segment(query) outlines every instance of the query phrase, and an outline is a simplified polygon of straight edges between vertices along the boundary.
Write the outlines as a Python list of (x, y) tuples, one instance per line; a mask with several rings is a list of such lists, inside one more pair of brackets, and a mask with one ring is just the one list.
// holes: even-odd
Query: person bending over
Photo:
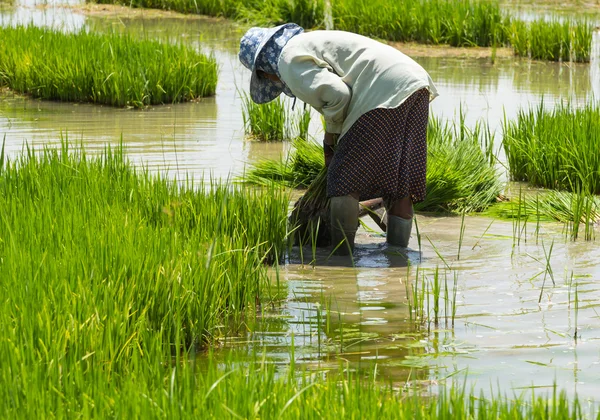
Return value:
[(297, 24), (290, 23), (271, 28), (250, 28), (240, 41), (239, 59), (245, 67), (252, 71), (250, 83), (250, 98), (257, 103), (267, 103), (283, 93), (309, 104), (323, 115), (326, 125), (323, 145), (325, 164), (327, 168), (327, 195), (330, 199), (332, 238), (334, 246), (347, 239), (349, 246), (338, 246), (338, 252), (345, 253), (354, 248), (354, 240), (358, 226), (359, 200), (384, 197), (388, 218), (386, 239), (389, 244), (404, 247), (408, 246), (412, 227), (413, 204), (424, 200), (426, 192), (426, 137), (428, 122), (429, 104), (438, 94), (431, 77), (420, 65), (397, 49), (361, 35), (342, 31), (316, 31), (306, 32)]

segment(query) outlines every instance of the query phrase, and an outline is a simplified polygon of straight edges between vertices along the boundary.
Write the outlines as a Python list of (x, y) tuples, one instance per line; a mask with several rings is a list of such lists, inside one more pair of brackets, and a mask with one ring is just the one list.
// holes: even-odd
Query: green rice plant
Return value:
[(310, 109), (306, 110), (302, 110), (297, 117), (295, 124), (297, 133), (297, 137), (301, 139), (308, 140), (309, 136), (309, 130), (311, 118), (311, 114)]
[(543, 60), (558, 61), (590, 62), (593, 29), (593, 25), (585, 20), (537, 20), (528, 23), (513, 20), (507, 29), (509, 41), (517, 55)]
[(288, 138), (288, 134), (286, 131), (286, 122), (289, 113), (283, 101), (279, 98), (265, 104), (256, 104), (247, 94), (243, 94), (242, 99), (242, 112), (244, 123), (245, 134), (256, 140), (263, 141), (282, 141)]
[(413, 1), (403, 0), (398, 1), (384, 0), (332, 0), (332, 12), (336, 29), (344, 30), (378, 38), (395, 41), (410, 41), (435, 44), (449, 44), (453, 46), (488, 46), (505, 43), (504, 33), (501, 29), (508, 18), (503, 15), (498, 2), (463, 0), (456, 1), (434, 0)]
[(563, 104), (550, 111), (542, 102), (536, 109), (519, 111), (516, 120), (503, 123), (504, 138), (503, 144), (509, 166), (509, 174), (513, 180), (526, 181), (536, 186), (554, 189), (597, 194), (600, 194), (600, 154), (597, 153), (600, 148), (600, 108), (595, 104), (588, 104), (580, 109)]
[(96, 34), (85, 32), (67, 34), (51, 29), (45, 29), (32, 26), (0, 27), (0, 85), (43, 99), (104, 104), (115, 106), (128, 106), (140, 108), (148, 105), (180, 102), (214, 94), (217, 80), (217, 68), (215, 59), (199, 53), (188, 47), (147, 40), (134, 40), (131, 36), (112, 34)]

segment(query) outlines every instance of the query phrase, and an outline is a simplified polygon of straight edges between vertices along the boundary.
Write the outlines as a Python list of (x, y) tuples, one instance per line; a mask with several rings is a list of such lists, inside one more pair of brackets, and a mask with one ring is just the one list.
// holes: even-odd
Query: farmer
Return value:
[(310, 105), (323, 115), (326, 126), (323, 143), (325, 164), (328, 168), (327, 183), (327, 194), (330, 199), (332, 238), (335, 247), (346, 239), (347, 245), (338, 247), (338, 252), (351, 252), (358, 225), (359, 201), (381, 197), (385, 200), (388, 217), (387, 228), (387, 242), (392, 245), (407, 247), (412, 227), (413, 204), (424, 200), (426, 172), (426, 135), (428, 120), (429, 102), (438, 95), (429, 74), (417, 63), (393, 47), (353, 33), (338, 31), (318, 31), (306, 32), (296, 24), (290, 23), (272, 28), (250, 28), (241, 39), (239, 57), (243, 65), (251, 70), (250, 95), (253, 101), (260, 104), (273, 100), (283, 92)]

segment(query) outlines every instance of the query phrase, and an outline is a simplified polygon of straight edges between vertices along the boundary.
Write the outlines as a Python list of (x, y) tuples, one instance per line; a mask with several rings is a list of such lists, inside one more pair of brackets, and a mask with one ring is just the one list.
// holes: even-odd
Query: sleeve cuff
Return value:
[(326, 131), (330, 133), (336, 134), (340, 134), (342, 130), (342, 123), (334, 122), (325, 120), (326, 126)]

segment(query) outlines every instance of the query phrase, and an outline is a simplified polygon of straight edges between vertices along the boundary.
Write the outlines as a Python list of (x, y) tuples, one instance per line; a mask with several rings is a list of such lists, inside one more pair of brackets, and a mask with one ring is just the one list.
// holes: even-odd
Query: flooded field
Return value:
[[(381, 378), (401, 388), (415, 381), (424, 384), (455, 380), (486, 393), (500, 389), (507, 394), (535, 389), (547, 392), (555, 383), (571, 395), (578, 394), (584, 405), (600, 396), (600, 247), (597, 241), (570, 241), (559, 224), (500, 220), (471, 216), (465, 218), (418, 216), (419, 238), (414, 231), (408, 252), (389, 248), (373, 223), (359, 230), (354, 263), (307, 249), (293, 249), (288, 261), (272, 273), (283, 283), (288, 298), (277, 308), (269, 308), (247, 334), (225, 340), (222, 355), (265, 353), (269, 361), (286, 366), (291, 359), (315, 370), (337, 369), (341, 360), (357, 370), (376, 365)], [(0, 6), (0, 24), (32, 23), (66, 30), (123, 31), (145, 37), (183, 41), (214, 55), (220, 64), (216, 97), (185, 104), (158, 106), (140, 110), (34, 100), (6, 90), (0, 93), (0, 130), (8, 156), (15, 156), (28, 143), (37, 147), (59, 141), (62, 136), (79, 143), (91, 152), (122, 141), (133, 162), (180, 177), (187, 173), (197, 179), (210, 176), (224, 179), (242, 173), (248, 164), (287, 153), (288, 144), (263, 144), (244, 139), (240, 94), (247, 87), (249, 74), (237, 60), (238, 41), (245, 28), (225, 21), (130, 10), (121, 15), (69, 8), (57, 3), (37, 4), (26, 0), (14, 6)], [(502, 120), (514, 117), (520, 108), (566, 101), (578, 104), (600, 97), (600, 35), (595, 33), (595, 55), (591, 64), (550, 63), (511, 58), (490, 58), (414, 57), (434, 79), (441, 95), (432, 104), (433, 115), (456, 118), (462, 109), (470, 126), (482, 119), (488, 122), (500, 144)], [(411, 319), (415, 287), (426, 288), (423, 319)], [(321, 134), (320, 121), (314, 116), (310, 131), (317, 139)], [(440, 285), (440, 296), (437, 300), (432, 291)]]

